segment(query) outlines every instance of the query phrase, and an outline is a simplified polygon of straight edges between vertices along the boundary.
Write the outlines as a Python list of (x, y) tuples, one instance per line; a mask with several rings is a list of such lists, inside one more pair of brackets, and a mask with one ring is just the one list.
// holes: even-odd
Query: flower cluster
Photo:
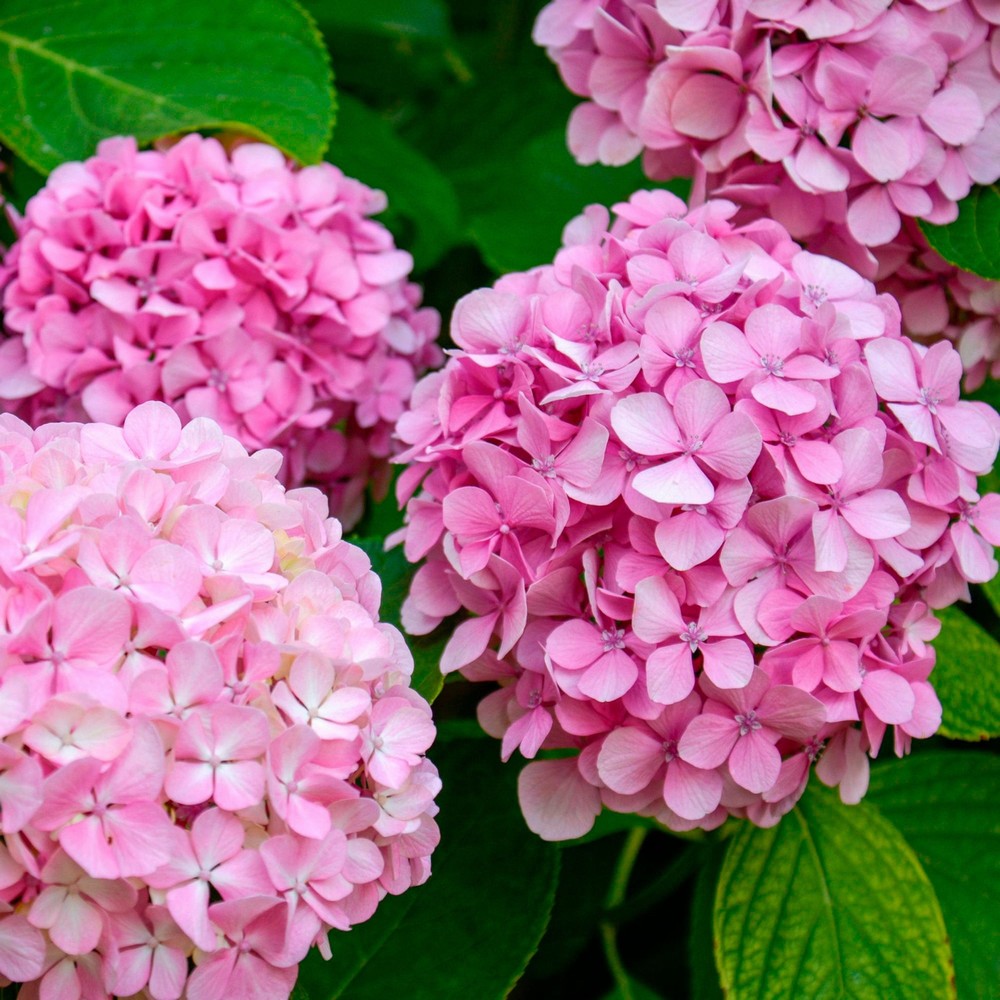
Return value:
[(937, 729), (941, 708), (928, 681), (939, 624), (930, 611), (968, 595), (968, 582), (988, 580), (997, 570), (989, 542), (1000, 542), (1000, 497), (978, 495), (977, 476), (989, 470), (997, 453), (1000, 418), (985, 404), (959, 401), (960, 358), (946, 341), (927, 349), (901, 336), (898, 305), (840, 262), (802, 251), (774, 221), (735, 226), (733, 203), (712, 200), (694, 211), (663, 190), (638, 193), (611, 218), (596, 206), (569, 225), (553, 264), (509, 276), (460, 300), (451, 323), (457, 350), (444, 369), (421, 380), (399, 428), (412, 464), (398, 481), (400, 500), (408, 502), (403, 541), (410, 560), (423, 560), (404, 608), (404, 627), (421, 634), (460, 609), (470, 612), (444, 649), (442, 668), (501, 685), (480, 703), (480, 722), (502, 741), (503, 757), (564, 747), (579, 752), (528, 763), (519, 781), (522, 807), (532, 828), (551, 840), (583, 834), (601, 807), (653, 816), (671, 828), (712, 827), (734, 813), (768, 825), (793, 806), (812, 768), (853, 802), (867, 789), (868, 760), (888, 740), (898, 755)]
[(120, 425), (134, 405), (163, 399), (185, 419), (210, 416), (248, 448), (277, 447), (285, 454), (282, 478), (290, 487), (313, 482), (331, 494), (332, 510), (348, 526), (359, 518), (365, 485), (373, 479), (386, 488), (391, 431), (419, 375), (440, 356), (434, 344), (440, 319), (434, 309), (418, 309), (420, 289), (406, 280), (413, 260), (370, 215), (385, 208), (385, 198), (326, 163), (295, 170), (276, 148), (260, 144), (239, 145), (229, 155), (217, 140), (191, 134), (169, 149), (137, 152), (133, 139), (107, 140), (91, 160), (59, 166), (16, 224), (18, 239), (7, 256), (8, 282), (3, 299), (8, 340), (0, 349), (0, 397), (33, 425), (48, 420), (96, 420)]
[(745, 186), (775, 188), (806, 198), (811, 226), (827, 223), (864, 247), (885, 244), (897, 236), (901, 215), (945, 223), (955, 218), (957, 204), (975, 183), (988, 184), (1000, 177), (1000, 52), (995, 35), (996, 10), (979, 0), (845, 2), (840, 0), (554, 0), (539, 14), (533, 37), (555, 60), (569, 89), (589, 100), (576, 108), (569, 122), (569, 145), (580, 162), (624, 163), (643, 152), (646, 172), (652, 178), (695, 175), (697, 192)]
[(41, 997), (150, 995), (154, 1000), (288, 997), (300, 962), (314, 942), (329, 956), (327, 933), (370, 918), (381, 898), (425, 881), (437, 837), (434, 799), (441, 782), (424, 753), (435, 735), (428, 704), (408, 686), (413, 662), (398, 630), (377, 620), (381, 586), (364, 552), (344, 541), (321, 493), (310, 487), (287, 492), (274, 476), (282, 457), (275, 451), (248, 453), (212, 421), (198, 417), (186, 425), (163, 403), (148, 401), (131, 412), (120, 428), (106, 424), (52, 424), (32, 430), (11, 414), (0, 416), (0, 566), (3, 630), (0, 670), (0, 981), (38, 981)]

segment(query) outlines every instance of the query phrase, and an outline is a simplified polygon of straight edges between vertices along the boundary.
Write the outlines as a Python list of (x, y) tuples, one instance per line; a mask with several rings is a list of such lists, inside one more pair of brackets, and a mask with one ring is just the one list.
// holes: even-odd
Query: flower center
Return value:
[(743, 714), (738, 714), (733, 717), (739, 726), (739, 735), (743, 737), (762, 728), (762, 724), (757, 717), (755, 712), (752, 710)]
[(623, 629), (604, 629), (601, 634), (601, 639), (603, 643), (603, 648), (607, 652), (617, 649), (623, 649), (625, 645), (625, 633)]
[(919, 393), (919, 400), (921, 404), (927, 407), (932, 414), (936, 412), (936, 408), (940, 402), (940, 397), (934, 395), (932, 391), (927, 388), (922, 388)]
[(696, 651), (700, 643), (705, 642), (708, 638), (708, 634), (701, 628), (697, 622), (691, 621), (686, 624), (685, 631), (681, 633), (679, 637), (681, 641), (688, 644), (692, 652)]
[(812, 284), (805, 285), (804, 291), (807, 298), (813, 305), (818, 306), (825, 302), (828, 297), (827, 290), (819, 286)]
[(784, 363), (783, 359), (772, 354), (767, 354), (760, 357), (760, 363), (763, 370), (769, 374), (774, 375), (778, 375), (783, 371)]

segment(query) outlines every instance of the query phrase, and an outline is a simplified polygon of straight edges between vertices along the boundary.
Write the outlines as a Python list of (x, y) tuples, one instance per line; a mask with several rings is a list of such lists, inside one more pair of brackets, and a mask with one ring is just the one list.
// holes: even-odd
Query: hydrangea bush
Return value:
[[(0, 1000), (373, 998), (725, 997), (812, 1000), (840, 986), (858, 1000), (992, 997), (1000, 965), (998, 856), (982, 847), (994, 824), (1000, 726), (1000, 588), (996, 576), (997, 506), (996, 413), (957, 394), (962, 360), (965, 390), (998, 408), (1000, 209), (996, 10), (987, 0), (553, 0), (357, 3), (154, 0), (5, 1), (0, 34), (0, 651)], [(453, 315), (453, 337), (434, 347), (438, 315), (421, 302)], [(544, 49), (585, 104), (565, 132), (573, 100)], [(399, 496), (381, 500), (396, 452)], [(673, 192), (644, 191), (643, 167)]]
[(269, 449), (250, 454), (208, 417), (184, 425), (170, 407), (154, 400), (131, 410), (120, 428), (106, 423), (42, 425), (34, 431), (12, 415), (0, 416), (0, 571), (3, 581), (3, 666), (0, 672), (0, 978), (37, 984), (42, 998), (147, 995), (159, 1000), (289, 996), (301, 961), (314, 943), (329, 957), (328, 930), (343, 931), (371, 917), (382, 898), (426, 881), (438, 836), (434, 800), (441, 783), (425, 753), (435, 734), (428, 704), (409, 686), (413, 660), (397, 629), (379, 621), (380, 583), (363, 551), (345, 541), (319, 490), (285, 490), (276, 477), (281, 455)]
[(18, 237), (5, 259), (4, 320), (8, 339), (0, 349), (0, 396), (31, 424), (53, 419), (105, 421), (119, 425), (139, 402), (164, 400), (184, 419), (211, 417), (249, 449), (278, 447), (286, 457), (280, 474), (287, 485), (320, 484), (330, 497), (332, 509), (348, 527), (360, 517), (366, 485), (385, 492), (391, 430), (419, 374), (437, 361), (438, 314), (420, 306), (420, 288), (407, 280), (413, 262), (382, 224), (368, 217), (385, 209), (385, 197), (327, 163), (296, 169), (277, 148), (257, 143), (238, 144), (230, 153), (215, 139), (191, 134), (167, 149), (138, 151), (133, 139), (107, 139), (90, 160), (59, 166), (15, 223)]
[(404, 609), (404, 625), (419, 635), (461, 609), (469, 612), (444, 649), (442, 669), (500, 683), (478, 708), (483, 727), (503, 741), (503, 756), (569, 748), (576, 754), (531, 762), (521, 774), (520, 799), (530, 827), (551, 840), (585, 834), (602, 806), (654, 817), (674, 830), (717, 826), (730, 814), (771, 826), (796, 803), (812, 768), (849, 803), (861, 799), (868, 782), (868, 758), (886, 747), (900, 755), (939, 727), (940, 706), (929, 681), (938, 624), (931, 611), (969, 596), (968, 583), (989, 580), (997, 570), (990, 543), (1000, 542), (1000, 498), (976, 490), (997, 455), (1000, 419), (990, 406), (958, 400), (961, 361), (950, 343), (924, 348), (901, 335), (898, 305), (840, 262), (803, 251), (776, 222), (734, 225), (735, 204), (715, 200), (691, 211), (669, 192), (657, 190), (615, 206), (616, 220), (596, 206), (569, 225), (555, 263), (508, 276), (458, 302), (451, 325), (457, 350), (443, 369), (420, 382), (398, 432), (409, 446), (399, 492), (408, 502), (404, 546), (410, 560), (424, 559)]

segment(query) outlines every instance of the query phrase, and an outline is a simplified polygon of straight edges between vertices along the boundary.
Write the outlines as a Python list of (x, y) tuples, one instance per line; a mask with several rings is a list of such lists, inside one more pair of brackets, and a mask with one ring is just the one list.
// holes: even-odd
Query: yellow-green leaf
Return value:
[(871, 805), (843, 806), (834, 793), (813, 783), (797, 807), (774, 828), (764, 830), (748, 824), (734, 837), (727, 852), (716, 893), (714, 921), (716, 952), (724, 993), (731, 1000), (945, 1000), (955, 997), (952, 959), (942, 914), (931, 883), (913, 852), (896, 828)]

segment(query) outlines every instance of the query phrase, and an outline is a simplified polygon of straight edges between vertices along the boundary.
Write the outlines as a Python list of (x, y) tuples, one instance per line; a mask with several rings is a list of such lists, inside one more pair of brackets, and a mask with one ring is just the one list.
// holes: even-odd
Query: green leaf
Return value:
[(516, 769), (501, 764), (492, 744), (454, 742), (431, 750), (430, 755), (440, 769), (444, 787), (439, 799), (445, 835), (432, 860), (433, 874), (426, 884), (382, 901), (374, 918), (345, 934), (332, 933), (333, 960), (326, 964), (314, 952), (301, 967), (300, 982), (313, 1000), (344, 996), (345, 1000), (381, 1000), (401, 996), (410, 1000), (502, 1000), (524, 971), (547, 926), (558, 879), (559, 850), (528, 832), (516, 800)]
[[(406, 560), (401, 545), (385, 552), (383, 539), (350, 537), (348, 541), (364, 550), (371, 560), (373, 569), (382, 580), (382, 598), (379, 618), (394, 625), (402, 631), (401, 610), (416, 568)], [(439, 669), (441, 655), (450, 633), (444, 624), (427, 636), (411, 636), (403, 633), (414, 660), (413, 688), (432, 704), (443, 687), (444, 678)]]
[(318, 162), (328, 142), (334, 108), (328, 55), (309, 16), (290, 0), (217, 0), (199, 5), (180, 0), (5, 0), (0, 11), (0, 140), (37, 169), (48, 171), (63, 161), (87, 158), (101, 139), (118, 134), (134, 135), (141, 143), (179, 131), (230, 128), (271, 141), (302, 162)]
[(763, 997), (772, 1000), (944, 1000), (955, 997), (952, 961), (942, 914), (932, 887), (917, 858), (895, 827), (870, 805), (843, 806), (832, 792), (813, 782), (796, 808), (775, 827), (765, 830), (746, 824), (731, 841), (717, 887), (714, 920), (716, 954), (724, 994), (732, 1000)]
[(566, 148), (564, 129), (560, 127), (531, 142), (513, 161), (503, 164), (505, 178), (496, 187), (492, 201), (494, 207), (475, 216), (469, 224), (473, 239), (490, 265), (500, 272), (526, 269), (550, 260), (560, 245), (563, 228), (590, 203), (608, 205), (626, 199), (637, 189), (651, 186), (642, 174), (638, 161), (626, 167), (578, 166)]
[(962, 1000), (994, 1000), (1000, 980), (1000, 939), (996, 932), (996, 917), (1000, 910), (1000, 857), (995, 848), (1000, 830), (1000, 814), (995, 797), (1000, 784), (1000, 756), (965, 750), (921, 751), (904, 760), (877, 765), (872, 770), (869, 799), (893, 822), (916, 853), (937, 893), (954, 952), (958, 993)]
[(955, 221), (942, 227), (921, 222), (920, 226), (929, 243), (944, 259), (961, 268), (990, 279), (1000, 279), (1000, 189), (995, 185), (974, 187), (969, 195), (959, 203), (959, 215)]
[(950, 738), (974, 741), (1000, 736), (1000, 676), (995, 666), (1000, 660), (1000, 644), (965, 613), (956, 608), (948, 608), (936, 613), (942, 621), (942, 631), (933, 644), (936, 650), (936, 664), (930, 678), (943, 708), (943, 718), (939, 733)]
[[(348, 95), (341, 93), (337, 128), (328, 158), (345, 172), (371, 186), (384, 190), (389, 200), (389, 209), (382, 219), (395, 233), (398, 242), (412, 253), (419, 268), (430, 266), (449, 248), (461, 241), (458, 202), (450, 182), (432, 163), (399, 136), (388, 121)], [(411, 236), (401, 224), (401, 217), (409, 223), (413, 231)]]
[(362, 4), (356, 0), (306, 0), (305, 4), (325, 31), (348, 30), (402, 36), (441, 42), (451, 37), (451, 31), (447, 8), (441, 0), (366, 0)]

